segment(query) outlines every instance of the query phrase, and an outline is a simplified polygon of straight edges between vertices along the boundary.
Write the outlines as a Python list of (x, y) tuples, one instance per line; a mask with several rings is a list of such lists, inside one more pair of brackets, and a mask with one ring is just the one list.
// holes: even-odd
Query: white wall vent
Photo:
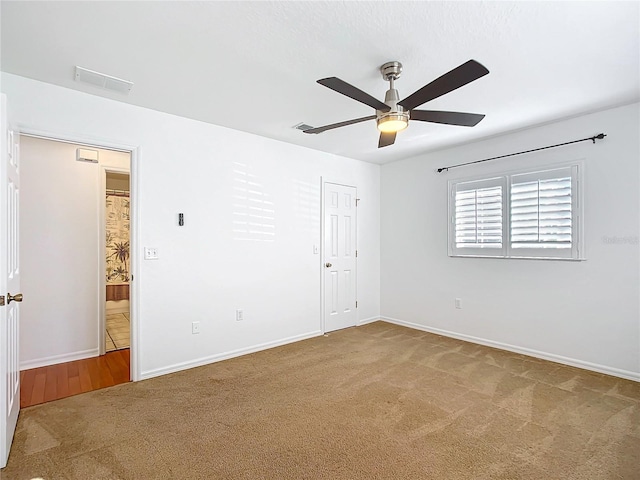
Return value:
[(102, 88), (124, 94), (128, 94), (133, 86), (133, 82), (121, 79), (77, 66), (76, 65), (75, 80), (77, 81), (87, 83)]
[(76, 160), (79, 161), (91, 163), (98, 163), (98, 159), (99, 151), (97, 150), (78, 148), (76, 151)]

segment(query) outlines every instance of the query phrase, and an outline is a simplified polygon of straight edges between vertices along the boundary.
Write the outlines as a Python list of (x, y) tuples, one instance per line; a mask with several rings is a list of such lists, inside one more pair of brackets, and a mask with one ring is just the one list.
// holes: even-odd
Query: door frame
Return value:
[[(326, 180), (322, 175), (320, 178), (320, 204), (321, 208), (320, 221), (320, 257), (319, 261), (320, 271), (320, 310), (321, 314), (320, 323), (320, 330), (323, 335), (327, 333), (326, 328), (326, 323), (325, 294), (326, 296), (325, 282), (326, 268), (324, 267), (325, 263), (325, 185), (330, 184), (354, 188), (356, 191), (356, 198), (358, 189), (356, 185), (350, 185), (342, 182)], [(358, 299), (358, 260), (356, 255), (355, 261), (356, 267), (355, 296)], [(358, 249), (358, 234), (357, 211), (357, 197), (356, 199), (356, 236), (355, 240), (356, 250)], [(356, 327), (359, 322), (359, 316), (357, 308), (356, 311)]]
[[(138, 279), (139, 265), (140, 259), (138, 254), (139, 234), (140, 203), (138, 194), (139, 188), (139, 163), (140, 147), (126, 144), (122, 144), (109, 140), (57, 132), (39, 130), (20, 125), (20, 135), (95, 148), (125, 152), (130, 154), (130, 200), (131, 204), (130, 259), (131, 275), (133, 279)], [(130, 381), (139, 381), (141, 376), (140, 369), (140, 354), (139, 350), (140, 340), (138, 287), (132, 279), (130, 283)], [(105, 298), (104, 275), (102, 275), (101, 290), (99, 294), (100, 303), (99, 317), (102, 327), (104, 327)], [(104, 352), (104, 332), (98, 334), (102, 339), (102, 344), (99, 344), (99, 352)], [(98, 215), (98, 222), (104, 223), (104, 205), (102, 215)], [(104, 225), (98, 225), (100, 235), (104, 230)], [(99, 265), (104, 265), (104, 259), (98, 258)], [(100, 245), (104, 245), (104, 238), (100, 238)], [(104, 167), (110, 170), (114, 170), (118, 167)], [(105, 170), (101, 169), (102, 176)]]

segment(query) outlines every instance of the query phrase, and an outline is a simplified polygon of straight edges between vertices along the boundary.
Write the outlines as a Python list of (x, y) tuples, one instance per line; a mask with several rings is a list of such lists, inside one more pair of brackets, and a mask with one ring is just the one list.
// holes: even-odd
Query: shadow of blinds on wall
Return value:
[(233, 234), (235, 239), (262, 242), (274, 242), (276, 233), (275, 218), (275, 207), (272, 195), (266, 192), (263, 184), (258, 176), (250, 171), (250, 167), (246, 164), (234, 161), (233, 196)]

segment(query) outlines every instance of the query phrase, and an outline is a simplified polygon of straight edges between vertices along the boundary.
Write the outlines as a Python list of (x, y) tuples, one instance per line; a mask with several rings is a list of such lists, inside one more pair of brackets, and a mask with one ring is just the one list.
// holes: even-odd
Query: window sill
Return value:
[(455, 254), (449, 253), (448, 256), (452, 258), (476, 258), (497, 259), (501, 259), (528, 260), (554, 260), (563, 261), (580, 262), (588, 260), (582, 257), (580, 258), (572, 258), (552, 257), (530, 256), (509, 256), (495, 255), (463, 254)]

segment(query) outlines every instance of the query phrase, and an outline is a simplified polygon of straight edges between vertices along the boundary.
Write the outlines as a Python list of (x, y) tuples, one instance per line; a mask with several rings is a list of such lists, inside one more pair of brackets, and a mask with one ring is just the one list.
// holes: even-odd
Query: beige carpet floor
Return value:
[(274, 349), (141, 382), (126, 384), (28, 408), (21, 412), (9, 464), (0, 474), (2, 480), (25, 479), (270, 479), (589, 479), (640, 479), (640, 384), (384, 323), (378, 322)]

